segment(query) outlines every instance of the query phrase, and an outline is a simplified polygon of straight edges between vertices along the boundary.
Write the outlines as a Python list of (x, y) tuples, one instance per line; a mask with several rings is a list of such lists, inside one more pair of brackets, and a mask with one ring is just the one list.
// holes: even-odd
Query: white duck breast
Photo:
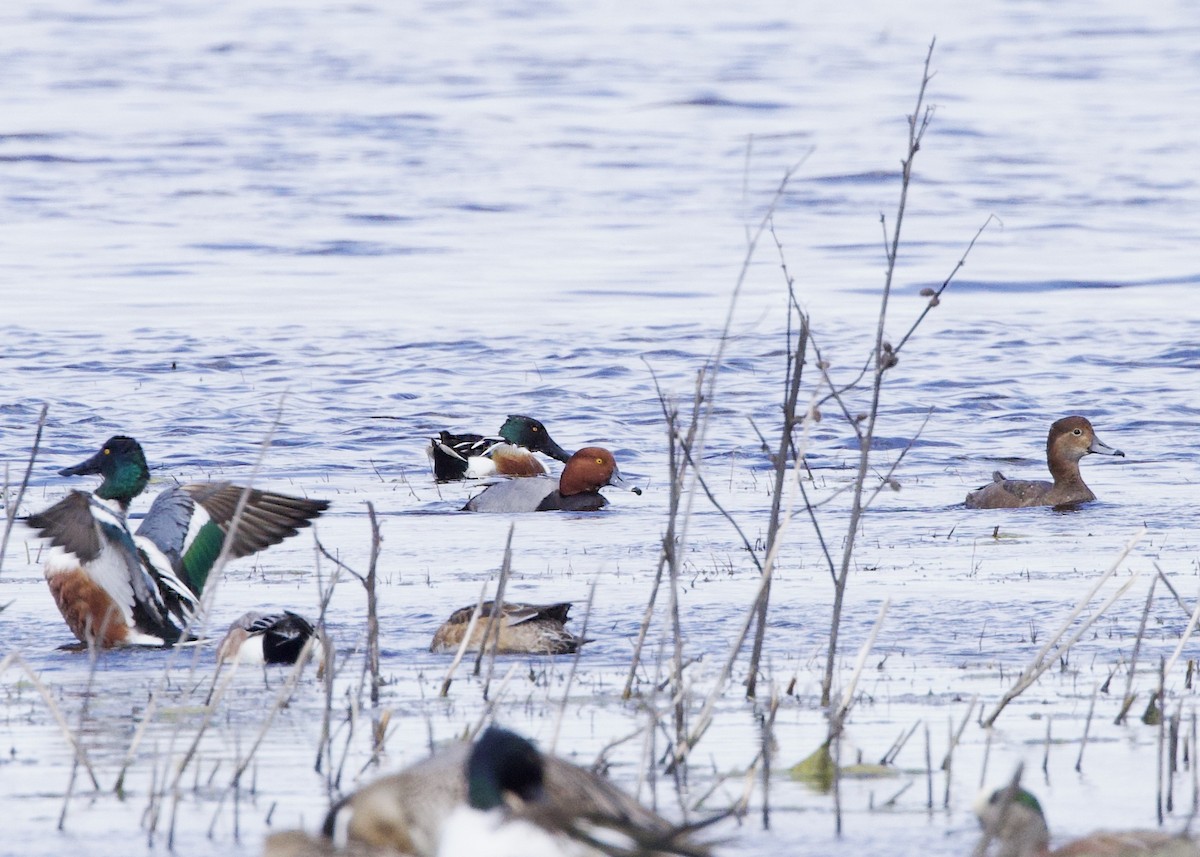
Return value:
[[(130, 630), (125, 639), (126, 644), (159, 646), (167, 642), (163, 636), (142, 631), (137, 627), (161, 629), (170, 634), (182, 628), (196, 604), (194, 597), (168, 569), (162, 579), (156, 580), (141, 563), (122, 511), (117, 504), (83, 492), (74, 492), (36, 518), (38, 526), (54, 546), (45, 564), (44, 575), (49, 582), (58, 575), (76, 572), (86, 564), (88, 577), (105, 592), (120, 611), (121, 617)], [(173, 609), (166, 607), (160, 585), (175, 593)]]
[(604, 857), (603, 852), (585, 845), (563, 834), (553, 834), (529, 820), (510, 818), (504, 809), (481, 811), (462, 804), (454, 810), (446, 820), (436, 857)]

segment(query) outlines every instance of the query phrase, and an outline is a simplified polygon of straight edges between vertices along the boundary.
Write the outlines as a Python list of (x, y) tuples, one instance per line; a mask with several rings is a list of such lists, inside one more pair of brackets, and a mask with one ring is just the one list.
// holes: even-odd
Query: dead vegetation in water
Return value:
[[(1121, 567), (1134, 541), (1044, 643), (1012, 685), (978, 701), (974, 692), (947, 725), (942, 764), (933, 766), (935, 739), (927, 720), (904, 725), (900, 736), (871, 760), (856, 758), (847, 737), (857, 705), (871, 703), (862, 685), (881, 634), (886, 640), (888, 603), (885, 598), (849, 670), (844, 661), (844, 612), (864, 517), (882, 492), (899, 486), (907, 445), (881, 468), (873, 447), (885, 409), (886, 381), (920, 325), (966, 262), (977, 234), (940, 287), (929, 291), (923, 310), (894, 346), (885, 336), (913, 165), (933, 115), (926, 102), (932, 44), (909, 126), (896, 216), (883, 222), (886, 271), (872, 347), (866, 358), (843, 377), (821, 349), (820, 323), (803, 310), (775, 213), (798, 166), (786, 172), (752, 235), (712, 362), (698, 369), (690, 398), (678, 400), (654, 381), (667, 435), (668, 501), (657, 561), (626, 669), (608, 674), (580, 672), (583, 654), (534, 665), (497, 659), (493, 627), (467, 675), (459, 676), (465, 645), (442, 676), (409, 678), (428, 698), (399, 702), (391, 696), (381, 653), (378, 588), (384, 533), (372, 504), (365, 505), (370, 532), (369, 566), (361, 574), (318, 540), (315, 550), (322, 626), (336, 588), (351, 580), (361, 585), (368, 620), (360, 638), (339, 649), (326, 646), (319, 735), (313, 765), (331, 802), (388, 761), (389, 738), (421, 721), (432, 742), (434, 717), (470, 737), (492, 718), (537, 711), (554, 720), (552, 750), (577, 694), (610, 702), (628, 730), (605, 741), (594, 762), (604, 768), (622, 748), (636, 747), (636, 791), (656, 806), (667, 782), (681, 817), (718, 810), (756, 811), (764, 829), (779, 812), (772, 772), (809, 749), (780, 745), (780, 715), (803, 709), (824, 725), (809, 765), (793, 774), (828, 792), (836, 831), (843, 832), (846, 778), (901, 774), (910, 779), (878, 803), (879, 811), (893, 809), (914, 782), (924, 780), (925, 808), (935, 809), (935, 778), (942, 777), (941, 809), (950, 809), (955, 755), (970, 727), (990, 729), (1010, 704), (1032, 688), (1065, 681), (1071, 650), (1138, 579), (1133, 574), (1097, 607), (1093, 598)], [(98, 727), (91, 699), (98, 655), (91, 651), (83, 701), (66, 712), (50, 687), (14, 652), (0, 662), (0, 677), (12, 672), (31, 682), (73, 755), (58, 826), (68, 828), (79, 777), (90, 783), (89, 800), (136, 798), (144, 803), (142, 833), (175, 846), (179, 816), (195, 801), (209, 812), (208, 835), (216, 840), (225, 829), (237, 840), (243, 812), (262, 809), (254, 781), (261, 748), (270, 730), (305, 689), (305, 657), (279, 680), (256, 714), (233, 730), (235, 747), (204, 754), (237, 686), (237, 670), (211, 670), (195, 652), (181, 647), (167, 661), (160, 685), (150, 691), (119, 762), (102, 767), (89, 753), (89, 732)], [(768, 235), (783, 272), (787, 318), (778, 426), (749, 425), (770, 467), (770, 506), (752, 523), (725, 509), (704, 458), (742, 282)], [(715, 670), (690, 649), (682, 618), (690, 524), (697, 503), (710, 503), (730, 525), (757, 575), (757, 585)], [(829, 627), (825, 647), (802, 670), (819, 677), (819, 691), (803, 698), (781, 684), (764, 655), (774, 613), (772, 582), (785, 548), (798, 543), (820, 559), (828, 576)], [(1147, 716), (1159, 734), (1158, 805), (1163, 816), (1173, 811), (1182, 771), (1190, 772), (1196, 805), (1196, 717), (1179, 702), (1171, 709), (1168, 684), (1200, 615), (1199, 602), (1172, 658), (1156, 671)], [(821, 420), (839, 419), (858, 446), (851, 485), (827, 490), (815, 484), (805, 461), (813, 427)], [(703, 754), (713, 730), (751, 716), (753, 737), (739, 750), (740, 766), (719, 768)], [(1148, 606), (1129, 661), (1102, 671), (1127, 674), (1119, 722), (1134, 703), (1134, 682)], [(924, 768), (899, 772), (897, 758), (923, 726)], [(514, 530), (509, 530), (492, 598), (502, 604), (513, 561)], [(1092, 689), (1075, 768), (1081, 771), (1099, 691)], [(15, 501), (8, 505), (6, 543), (29, 476), (28, 468)], [(44, 410), (29, 460), (31, 470), (45, 420)], [(850, 510), (835, 509), (830, 499), (845, 494)], [(1048, 717), (1044, 752), (1048, 768), (1052, 728)], [(591, 618), (593, 584), (583, 622), (584, 634)], [(206, 617), (219, 587), (206, 591)], [(174, 668), (191, 656), (185, 679)], [(749, 534), (765, 529), (761, 544)], [(322, 561), (334, 567), (326, 580)], [(745, 693), (732, 692), (740, 677)]]

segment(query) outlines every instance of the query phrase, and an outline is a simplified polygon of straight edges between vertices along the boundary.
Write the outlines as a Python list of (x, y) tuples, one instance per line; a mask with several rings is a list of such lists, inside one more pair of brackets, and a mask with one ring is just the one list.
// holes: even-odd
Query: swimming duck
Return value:
[(124, 645), (170, 645), (178, 641), (197, 607), (200, 595), (217, 558), (242, 495), (247, 494), (243, 515), (232, 537), (229, 558), (244, 557), (295, 534), (328, 507), (327, 501), (311, 500), (219, 482), (176, 485), (158, 495), (135, 534), (129, 530), (126, 518), (130, 502), (144, 490), (150, 477), (142, 447), (131, 437), (113, 436), (95, 455), (78, 465), (60, 470), (62, 476), (101, 474), (104, 480), (94, 493), (74, 491), (49, 508), (25, 520), (54, 546), (43, 568), (50, 590), (67, 624), (79, 640), (106, 648)]
[(558, 510), (573, 511), (596, 511), (609, 502), (598, 492), (602, 486), (623, 484), (615, 459), (609, 450), (598, 447), (584, 447), (571, 456), (560, 476), (505, 481), (490, 486), (470, 500), (462, 510), (481, 512), (525, 512)]
[(444, 430), (433, 440), (428, 452), (433, 464), (435, 479), (440, 482), (500, 475), (517, 476), (535, 476), (547, 473), (543, 464), (532, 453), (539, 452), (565, 463), (571, 455), (557, 444), (540, 421), (524, 415), (510, 415), (500, 430), (499, 437), (486, 437), (476, 434), (452, 434)]
[(262, 614), (253, 611), (248, 612), (233, 622), (218, 647), (217, 656), (218, 663), (233, 662), (251, 664), (295, 664), (308, 641), (314, 638), (312, 659), (318, 663), (322, 660), (324, 652), (321, 639), (307, 618), (286, 610), (278, 613)]
[[(503, 602), (498, 616), (499, 626), (496, 652), (503, 654), (564, 654), (576, 652), (580, 646), (589, 641), (571, 634), (564, 628), (572, 604), (568, 602), (545, 605), (533, 605)], [(475, 605), (455, 610), (436, 631), (430, 647), (431, 652), (456, 652), (466, 633)], [(479, 651), (489, 627), (489, 619), (495, 610), (494, 601), (485, 601), (465, 651)]]
[(1047, 460), (1054, 482), (1015, 480), (1006, 479), (998, 470), (993, 475), (993, 482), (967, 495), (966, 507), (976, 509), (1007, 508), (1068, 505), (1092, 501), (1096, 497), (1082, 480), (1078, 463), (1086, 455), (1092, 453), (1124, 457), (1124, 453), (1108, 446), (1099, 440), (1090, 422), (1082, 416), (1070, 416), (1054, 422), (1050, 429), (1047, 442)]
[(1019, 788), (1013, 791), (1002, 787), (981, 801), (975, 808), (981, 826), (994, 845), (993, 854), (997, 857), (1200, 857), (1200, 845), (1184, 836), (1173, 835), (1160, 831), (1101, 832), (1069, 842), (1054, 850), (1050, 850), (1048, 827), (1040, 804), (1030, 792)]
[[(456, 827), (455, 813), (469, 802), (486, 805), (495, 799), (497, 787), (506, 806), (536, 805), (538, 819), (555, 820), (563, 829), (584, 819), (594, 828), (619, 833), (625, 840), (641, 843), (641, 849), (625, 847), (624, 853), (648, 856), (674, 853), (701, 857), (709, 851), (687, 838), (687, 832), (643, 806), (597, 774), (551, 755), (540, 754), (524, 739), (503, 730), (491, 729), (474, 745), (457, 741), (401, 772), (380, 779), (335, 804), (323, 824), (324, 840), (345, 848), (414, 855), (418, 857), (456, 857), (459, 838), (446, 842)], [(510, 853), (492, 850), (492, 839), (473, 841), (472, 857)], [(598, 855), (606, 852), (590, 849), (582, 851), (569, 850), (561, 843), (555, 855), (575, 854)], [(529, 849), (527, 841), (524, 849), (512, 853), (527, 857), (537, 857), (544, 852)], [(514, 771), (507, 762), (513, 757), (526, 759), (525, 765)]]

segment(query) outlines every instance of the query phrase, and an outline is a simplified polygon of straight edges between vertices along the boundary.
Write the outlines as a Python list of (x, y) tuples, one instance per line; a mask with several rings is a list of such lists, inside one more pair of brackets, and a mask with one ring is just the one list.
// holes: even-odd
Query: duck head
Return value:
[(530, 741), (512, 732), (494, 726), (488, 728), (480, 737), (472, 749), (467, 764), (468, 802), (474, 809), (486, 811), (505, 805), (504, 793), (512, 793), (528, 804), (542, 797), (544, 777), (544, 767), (541, 755)]
[(1047, 442), (1047, 459), (1052, 465), (1057, 461), (1077, 462), (1088, 454), (1100, 454), (1124, 457), (1124, 453), (1111, 447), (1099, 440), (1090, 422), (1082, 416), (1069, 416), (1052, 423)]
[(520, 415), (509, 415), (498, 434), (511, 444), (542, 453), (563, 462), (569, 461), (570, 455), (553, 440), (542, 423), (531, 417)]
[(560, 493), (565, 496), (583, 493), (596, 493), (602, 487), (609, 485), (625, 485), (621, 476), (612, 453), (606, 449), (599, 447), (584, 447), (570, 457), (559, 479)]
[(115, 500), (127, 505), (132, 499), (142, 492), (148, 483), (150, 475), (143, 451), (137, 441), (130, 437), (119, 435), (110, 438), (98, 452), (80, 464), (60, 470), (59, 474), (63, 476), (98, 474), (103, 475), (103, 481), (94, 494), (104, 499)]
[(1034, 795), (1022, 788), (1005, 787), (996, 790), (990, 794), (982, 793), (974, 808), (982, 830), (997, 844), (993, 852), (998, 857), (1037, 857), (1048, 853), (1049, 831), (1041, 806)]

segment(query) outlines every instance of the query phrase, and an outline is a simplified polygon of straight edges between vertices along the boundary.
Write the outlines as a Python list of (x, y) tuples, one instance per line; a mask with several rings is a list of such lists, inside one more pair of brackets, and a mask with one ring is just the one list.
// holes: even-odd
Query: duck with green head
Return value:
[(551, 438), (544, 425), (534, 418), (522, 415), (509, 415), (496, 438), (469, 433), (457, 434), (442, 430), (437, 438), (433, 438), (428, 452), (433, 466), (435, 478), (439, 482), (481, 478), (498, 475), (513, 476), (537, 476), (547, 473), (545, 466), (532, 453), (539, 452), (564, 463), (571, 456)]
[(985, 839), (975, 851), (979, 854), (989, 853), (995, 857), (1200, 857), (1200, 845), (1185, 836), (1159, 831), (1140, 830), (1117, 832), (1097, 832), (1051, 850), (1048, 826), (1040, 804), (1034, 795), (1022, 788), (1011, 785), (982, 796), (975, 808)]
[[(130, 531), (126, 518), (131, 501), (145, 489), (150, 477), (143, 449), (134, 438), (120, 435), (110, 438), (97, 453), (82, 463), (59, 471), (64, 476), (99, 474), (104, 478), (95, 492), (72, 491), (55, 505), (25, 520), (54, 546), (43, 569), (53, 597), (72, 632), (82, 642), (105, 648), (124, 645), (169, 645), (178, 642), (198, 605), (200, 596), (227, 537), (230, 541), (228, 557), (237, 559), (277, 543), (309, 525), (328, 505), (327, 501), (305, 499), (221, 482), (177, 485), (158, 495), (136, 532)], [(246, 500), (236, 527), (232, 526), (243, 495)]]
[(540, 753), (529, 741), (509, 731), (491, 727), (474, 744), (454, 742), (404, 770), (371, 783), (335, 804), (328, 814), (320, 838), (293, 831), (269, 837), (265, 857), (297, 857), (320, 854), (414, 855), (418, 857), (585, 856), (617, 855), (709, 857), (710, 847), (691, 838), (692, 828), (680, 828), (637, 802), (602, 776), (550, 754)]

